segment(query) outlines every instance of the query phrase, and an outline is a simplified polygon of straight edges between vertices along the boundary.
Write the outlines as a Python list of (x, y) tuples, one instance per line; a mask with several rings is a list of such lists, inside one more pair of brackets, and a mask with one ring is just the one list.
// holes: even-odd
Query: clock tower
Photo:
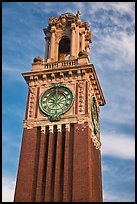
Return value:
[(100, 141), (100, 106), (105, 105), (105, 100), (99, 82), (94, 66), (90, 64), (89, 55), (90, 45), (92, 38), (88, 22), (81, 22), (79, 10), (76, 15), (69, 13), (65, 13), (55, 17), (50, 16), (47, 28), (43, 29), (46, 42), (44, 59), (38, 56), (34, 58), (32, 65), (31, 71), (22, 74), (28, 86), (28, 95), (24, 125), (21, 150), (15, 191), (14, 202), (83, 202), (103, 202), (102, 187)]

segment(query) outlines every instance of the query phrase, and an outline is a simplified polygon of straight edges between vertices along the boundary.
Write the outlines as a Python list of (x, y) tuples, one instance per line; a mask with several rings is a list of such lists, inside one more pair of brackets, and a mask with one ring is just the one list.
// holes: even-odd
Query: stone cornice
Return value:
[(84, 81), (85, 75), (87, 76), (86, 80), (88, 80), (89, 78), (90, 83), (91, 83), (98, 101), (99, 105), (102, 106), (106, 104), (100, 84), (93, 64), (88, 64), (84, 65), (78, 64), (77, 65), (58, 68), (46, 69), (43, 68), (43, 70), (33, 71), (22, 73), (23, 76), (28, 85), (31, 80), (31, 82), (34, 81), (50, 79), (51, 80), (56, 78), (57, 77), (60, 79), (66, 76), (68, 77), (68, 79), (73, 77), (76, 79), (74, 80), (79, 80), (80, 76)]

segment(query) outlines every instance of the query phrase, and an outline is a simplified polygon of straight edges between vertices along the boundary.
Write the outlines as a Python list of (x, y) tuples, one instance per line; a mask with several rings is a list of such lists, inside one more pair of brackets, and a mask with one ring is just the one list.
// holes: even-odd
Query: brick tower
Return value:
[(102, 189), (101, 162), (100, 145), (100, 123), (99, 119), (100, 115), (100, 106), (105, 105), (105, 101), (93, 64), (90, 64), (89, 55), (90, 44), (92, 41), (91, 33), (87, 22), (81, 22), (79, 10), (76, 15), (69, 13), (65, 13), (58, 17), (50, 17), (47, 28), (43, 29), (46, 41), (44, 60), (38, 56), (34, 58), (31, 71), (22, 74), (29, 88), (28, 95), (21, 150), (15, 192), (14, 202), (66, 202), (66, 201), (73, 202), (103, 202)]

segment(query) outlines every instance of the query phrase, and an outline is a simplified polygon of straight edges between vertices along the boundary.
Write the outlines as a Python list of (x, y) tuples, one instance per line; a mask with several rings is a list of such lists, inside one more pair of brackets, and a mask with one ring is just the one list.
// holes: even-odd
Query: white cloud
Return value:
[(7, 72), (8, 72), (12, 73), (10, 72), (15, 73), (20, 73), (21, 74), (20, 70), (18, 68), (14, 68), (10, 66), (11, 67), (6, 67), (4, 65), (2, 71)]
[(104, 95), (106, 100), (106, 105), (103, 107), (101, 107), (100, 115), (101, 117), (100, 122), (104, 121), (110, 123), (114, 125), (114, 129), (116, 124), (120, 125), (121, 124), (134, 127), (135, 123), (135, 83), (134, 72), (128, 71), (130, 72), (126, 71), (125, 72), (120, 70), (118, 72), (114, 71), (108, 71), (102, 70), (99, 72), (100, 76), (100, 80), (103, 90)]
[(49, 14), (50, 15), (52, 11), (53, 13), (55, 11), (55, 7), (56, 7), (59, 5), (55, 2), (45, 2), (41, 3), (37, 2), (33, 2), (33, 10), (34, 10), (38, 12), (40, 11), (40, 10), (46, 14)]
[[(98, 66), (103, 68), (105, 67), (109, 67), (108, 68), (113, 70), (130, 71), (134, 71), (135, 69), (135, 34), (131, 35), (126, 34), (128, 33), (122, 32), (118, 32), (115, 36), (109, 35), (106, 34), (103, 38), (103, 41), (102, 39), (98, 37), (98, 39), (96, 43), (96, 54), (101, 64), (101, 60), (102, 62), (102, 66)], [(91, 60), (92, 58), (92, 52), (91, 54)], [(102, 56), (104, 57), (102, 61)]]
[[(131, 93), (128, 97), (128, 95), (125, 96), (119, 88), (119, 95), (120, 95), (121, 92), (121, 96), (119, 96), (114, 92), (113, 94), (113, 87), (112, 89), (112, 95), (109, 96), (109, 98), (107, 98), (107, 103), (104, 108), (103, 106), (101, 109), (101, 114), (100, 112), (101, 117), (100, 122), (104, 121), (110, 124), (110, 123), (114, 125), (119, 124), (119, 125), (121, 124), (129, 126), (129, 125), (133, 127), (134, 129), (135, 123), (135, 106), (134, 95)], [(131, 99), (129, 98), (133, 96), (133, 98)], [(127, 92), (128, 94), (128, 89)], [(114, 97), (113, 95), (114, 93)], [(119, 97), (119, 99), (117, 98)]]
[[(11, 154), (11, 150), (14, 151), (18, 151), (19, 153), (21, 146), (21, 139), (22, 131), (19, 135), (19, 137), (16, 133), (16, 135), (12, 133), (12, 134), (8, 132), (8, 133), (3, 131), (2, 134), (3, 150), (3, 158), (6, 157), (10, 156), (8, 154), (9, 151)], [(15, 158), (16, 157), (12, 158), (14, 157), (11, 157), (7, 159), (15, 161), (14, 160)]]
[(13, 202), (14, 197), (15, 185), (15, 180), (12, 178), (4, 178), (6, 177), (2, 178), (2, 202)]
[[(25, 84), (25, 82), (21, 74), (23, 71), (22, 69), (22, 72), (20, 68), (17, 68), (13, 66), (9, 65), (9, 66), (5, 64), (3, 64), (2, 69), (2, 71), (3, 79), (7, 76), (9, 81), (8, 82), (9, 82), (13, 81), (11, 82), (16, 82)], [(3, 85), (4, 83), (8, 83), (6, 82), (8, 81), (4, 80), (3, 81)]]
[(101, 134), (102, 148), (102, 155), (104, 155), (116, 157), (124, 159), (129, 159), (134, 160), (135, 158), (135, 141), (132, 135), (128, 135), (128, 138), (126, 135), (117, 133), (109, 132), (107, 133), (103, 133)]
[(133, 194), (123, 194), (120, 192), (116, 192), (118, 193), (114, 192), (111, 192), (111, 193), (107, 191), (104, 191), (103, 194), (103, 201), (106, 202), (134, 202), (135, 200), (135, 195)]
[(78, 4), (77, 2), (73, 2), (73, 5), (76, 6), (77, 9), (83, 9), (84, 14), (87, 14), (87, 9), (85, 9), (88, 5), (88, 10), (90, 14), (92, 14), (101, 9), (102, 10), (104, 10), (106, 12), (110, 10), (112, 11), (122, 13), (120, 14), (127, 13), (134, 16), (133, 12), (134, 6), (135, 8), (135, 3), (133, 2), (89, 2), (91, 3), (84, 2), (80, 2), (80, 6), (78, 1)]
[[(95, 64), (97, 65), (100, 63), (100, 68), (107, 67), (114, 70), (120, 70), (122, 69), (127, 71), (134, 70), (135, 60), (135, 19), (134, 2), (90, 2), (92, 3), (86, 2), (81, 3), (74, 2), (74, 7), (81, 10), (81, 17), (85, 20), (89, 22), (91, 26), (91, 30), (93, 38), (93, 42), (91, 45), (91, 50), (90, 54), (92, 59), (97, 58), (98, 63)], [(88, 6), (88, 11), (86, 10)], [(100, 12), (102, 14), (100, 17)]]
[(120, 201), (117, 195), (112, 193), (112, 194), (105, 191), (103, 193), (103, 201), (106, 202), (111, 202), (116, 201), (114, 202), (119, 201)]
[(7, 107), (2, 108), (2, 114), (6, 115), (6, 116), (10, 114), (16, 116), (18, 119), (23, 120), (24, 118), (25, 112), (25, 108), (23, 109), (19, 108), (21, 109), (17, 109), (17, 107), (15, 106), (11, 106), (9, 107), (11, 108)]
[(102, 164), (102, 172), (106, 172), (110, 170), (108, 166), (109, 165), (107, 165), (103, 163)]

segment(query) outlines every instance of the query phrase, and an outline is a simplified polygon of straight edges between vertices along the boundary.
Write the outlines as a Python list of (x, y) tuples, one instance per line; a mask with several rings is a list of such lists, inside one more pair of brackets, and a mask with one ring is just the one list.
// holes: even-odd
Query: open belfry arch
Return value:
[(45, 54), (44, 59), (38, 56), (34, 58), (32, 65), (31, 71), (22, 74), (28, 86), (28, 95), (21, 150), (15, 191), (14, 202), (83, 202), (103, 202), (102, 187), (100, 141), (100, 107), (106, 104), (93, 64), (90, 64), (89, 54), (92, 38), (88, 22), (81, 22), (80, 12), (78, 11), (76, 15), (69, 13), (65, 13), (58, 17), (50, 17), (47, 28), (43, 29), (45, 36)]
[(84, 50), (89, 54), (90, 43), (92, 42), (91, 32), (89, 30), (89, 26), (87, 22), (82, 23), (80, 20), (80, 15), (79, 11), (76, 15), (69, 13), (62, 14), (59, 18), (57, 17), (53, 18), (52, 15), (49, 20), (49, 24), (47, 28), (43, 29), (45, 34), (46, 43), (45, 56), (45, 62), (62, 60), (65, 58), (60, 58), (59, 52), (65, 55), (68, 51), (70, 55), (70, 59), (74, 59), (78, 57), (79, 52)]

